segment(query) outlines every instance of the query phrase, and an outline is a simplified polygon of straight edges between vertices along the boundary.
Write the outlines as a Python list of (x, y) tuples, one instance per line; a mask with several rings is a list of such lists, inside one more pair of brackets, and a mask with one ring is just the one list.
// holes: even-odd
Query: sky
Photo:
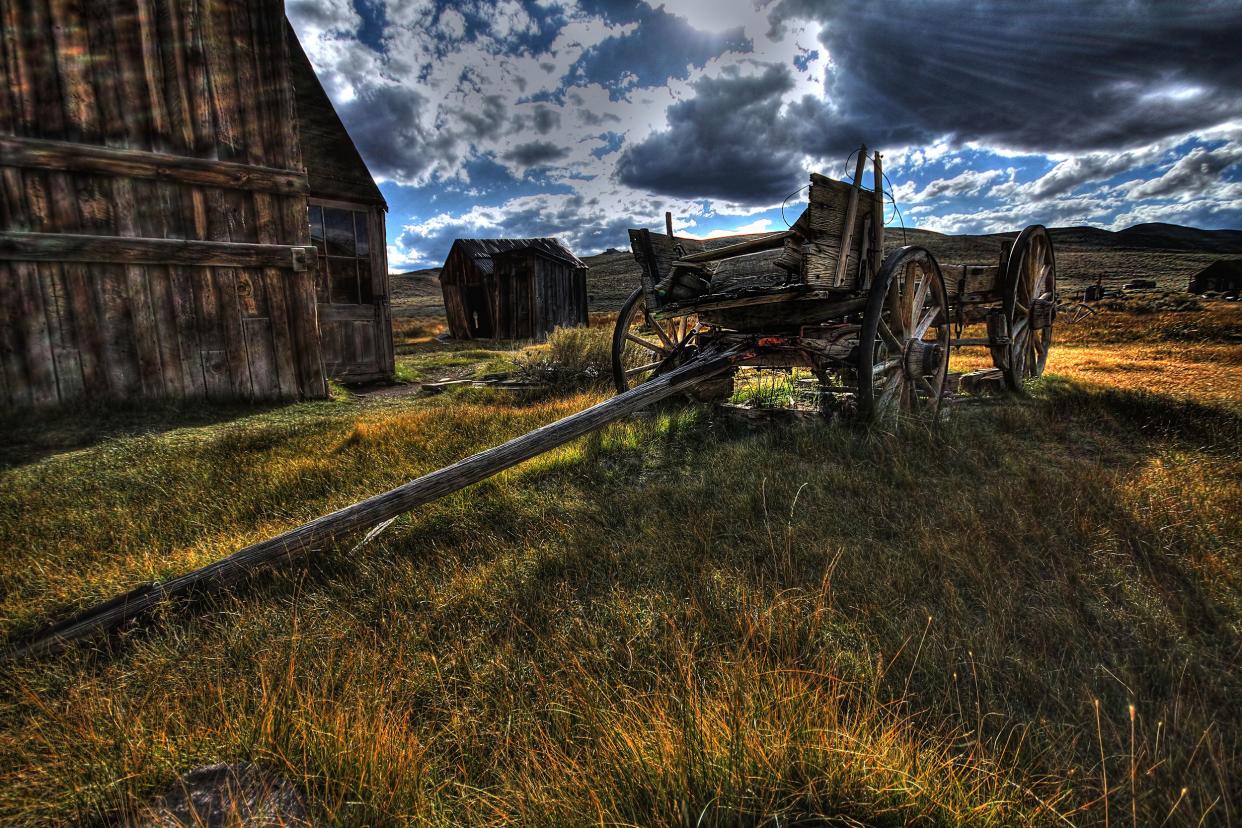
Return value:
[(389, 203), (387, 251), (393, 272), (440, 265), (455, 237), (559, 237), (581, 256), (627, 245), (628, 227), (660, 228), (667, 209), (679, 234), (701, 237), (785, 229), (804, 206), (809, 171), (846, 179), (849, 153), (863, 144), (883, 152), (889, 223), (950, 233), (995, 233), (1035, 223), (1119, 228), (1164, 221), (1208, 228), (1242, 228), (1242, 2), (1196, 0), (909, 0), (899, 3), (876, 0), (508, 0), (287, 0), (286, 10), (325, 88)]

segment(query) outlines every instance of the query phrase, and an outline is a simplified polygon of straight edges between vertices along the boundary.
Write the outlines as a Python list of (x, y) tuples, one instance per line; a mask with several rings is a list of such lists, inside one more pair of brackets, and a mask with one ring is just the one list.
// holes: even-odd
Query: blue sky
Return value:
[(664, 210), (672, 211), (678, 232), (696, 236), (781, 229), (799, 215), (810, 170), (845, 178), (847, 155), (862, 142), (884, 152), (890, 190), (906, 225), (954, 233), (1001, 231), (1037, 222), (1058, 226), (1084, 224), (1114, 229), (1157, 220), (1214, 228), (1242, 228), (1242, 6), (1236, 2), (935, 0), (901, 3), (854, 0), (672, 0), (624, 3), (611, 0), (505, 0), (493, 3), (432, 0), (287, 0), (287, 12), (323, 82), (388, 200), (389, 267), (395, 271), (440, 265), (454, 237), (558, 235), (582, 256), (625, 244), (627, 227), (662, 227)]

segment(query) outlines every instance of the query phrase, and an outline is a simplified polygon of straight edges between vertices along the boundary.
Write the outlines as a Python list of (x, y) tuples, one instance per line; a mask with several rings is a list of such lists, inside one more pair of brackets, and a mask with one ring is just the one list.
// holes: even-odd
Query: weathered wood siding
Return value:
[(807, 210), (794, 226), (813, 240), (804, 245), (802, 253), (804, 282), (812, 287), (819, 289), (854, 290), (859, 283), (859, 268), (863, 253), (869, 244), (868, 233), (875, 204), (870, 192), (862, 191), (857, 205), (851, 244), (844, 271), (838, 275), (838, 264), (843, 229), (846, 222), (851, 185), (812, 173)]
[[(28, 249), (61, 250), (52, 239), (7, 244), (0, 253), (0, 406), (46, 405), (82, 397), (269, 398), (318, 397), (326, 392), (319, 350), (313, 269), (296, 270), (296, 248), (307, 246), (306, 191), (289, 70), (283, 3), (270, 0), (0, 0), (0, 137), (0, 232), (97, 236), (92, 255), (34, 260)], [(108, 242), (104, 237), (213, 241), (211, 256), (159, 256), (160, 244)], [(253, 245), (263, 256), (235, 258), (231, 243)]]
[[(450, 333), (457, 338), (477, 338), (473, 320), (475, 313), (485, 312), (494, 338), (543, 340), (557, 327), (588, 325), (589, 314), (586, 281), (587, 268), (552, 258), (532, 249), (519, 249), (493, 255), (482, 267), (460, 244), (455, 244), (441, 269), (440, 280)], [(487, 303), (485, 308), (474, 306), (480, 301)]]

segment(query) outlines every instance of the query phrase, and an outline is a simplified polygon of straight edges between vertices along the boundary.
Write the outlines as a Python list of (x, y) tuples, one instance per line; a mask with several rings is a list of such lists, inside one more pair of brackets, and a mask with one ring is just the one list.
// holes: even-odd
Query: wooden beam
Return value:
[(731, 245), (687, 255), (673, 263), (679, 265), (709, 262), (776, 248), (782, 246), (787, 238), (796, 234), (791, 230), (770, 234), (762, 237)]
[(306, 173), (233, 162), (196, 158), (138, 150), (2, 135), (0, 139), (0, 166), (101, 174), (288, 195), (307, 194), (309, 189)]
[(867, 274), (860, 274), (860, 280), (865, 279), (868, 287), (873, 283), (873, 279), (879, 272), (882, 265), (883, 256), (884, 222), (882, 155), (877, 151), (873, 157), (873, 187), (872, 234), (871, 245), (872, 253), (870, 257), (871, 273)]
[(746, 352), (733, 348), (707, 353), (673, 371), (567, 417), (390, 490), (341, 509), (269, 539), (251, 545), (205, 567), (167, 581), (145, 585), (36, 634), (29, 642), (8, 652), (8, 659), (39, 654), (99, 631), (110, 629), (151, 609), (170, 598), (222, 588), (240, 582), (274, 562), (289, 563), (296, 556), (320, 549), (344, 536), (368, 530), (406, 512), (485, 479), (656, 402), (679, 393), (732, 367)]
[(840, 242), (836, 273), (835, 284), (839, 286), (844, 285), (848, 257), (851, 251), (853, 232), (857, 214), (859, 194), (861, 186), (861, 178), (866, 160), (866, 148), (864, 144), (858, 151), (858, 159), (851, 188), (845, 221)]
[(316, 263), (316, 252), (314, 246), (242, 243), (215, 241), (51, 233), (0, 232), (0, 260), (144, 264), (160, 264), (254, 268), (280, 268), (299, 272), (314, 268)]

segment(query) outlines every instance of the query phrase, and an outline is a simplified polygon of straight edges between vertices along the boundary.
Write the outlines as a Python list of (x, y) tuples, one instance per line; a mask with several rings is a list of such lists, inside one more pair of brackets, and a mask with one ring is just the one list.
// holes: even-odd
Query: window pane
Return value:
[(355, 227), (356, 247), (356, 254), (361, 257), (369, 255), (369, 237), (367, 225), (367, 214), (362, 212), (354, 212)]
[(313, 205), (308, 208), (308, 221), (310, 229), (310, 236), (320, 256), (324, 255), (324, 238), (322, 208), (316, 205)]
[(327, 254), (335, 256), (355, 256), (354, 232), (352, 211), (330, 208), (323, 209), (327, 250)]
[(331, 283), (331, 302), (337, 304), (358, 304), (358, 287), (356, 259), (329, 258), (329, 272)]
[(369, 261), (364, 259), (357, 260), (360, 303), (369, 304), (373, 301), (372, 278)]
[(320, 303), (327, 303), (329, 300), (329, 289), (328, 261), (325, 257), (319, 256), (316, 277), (316, 301)]

